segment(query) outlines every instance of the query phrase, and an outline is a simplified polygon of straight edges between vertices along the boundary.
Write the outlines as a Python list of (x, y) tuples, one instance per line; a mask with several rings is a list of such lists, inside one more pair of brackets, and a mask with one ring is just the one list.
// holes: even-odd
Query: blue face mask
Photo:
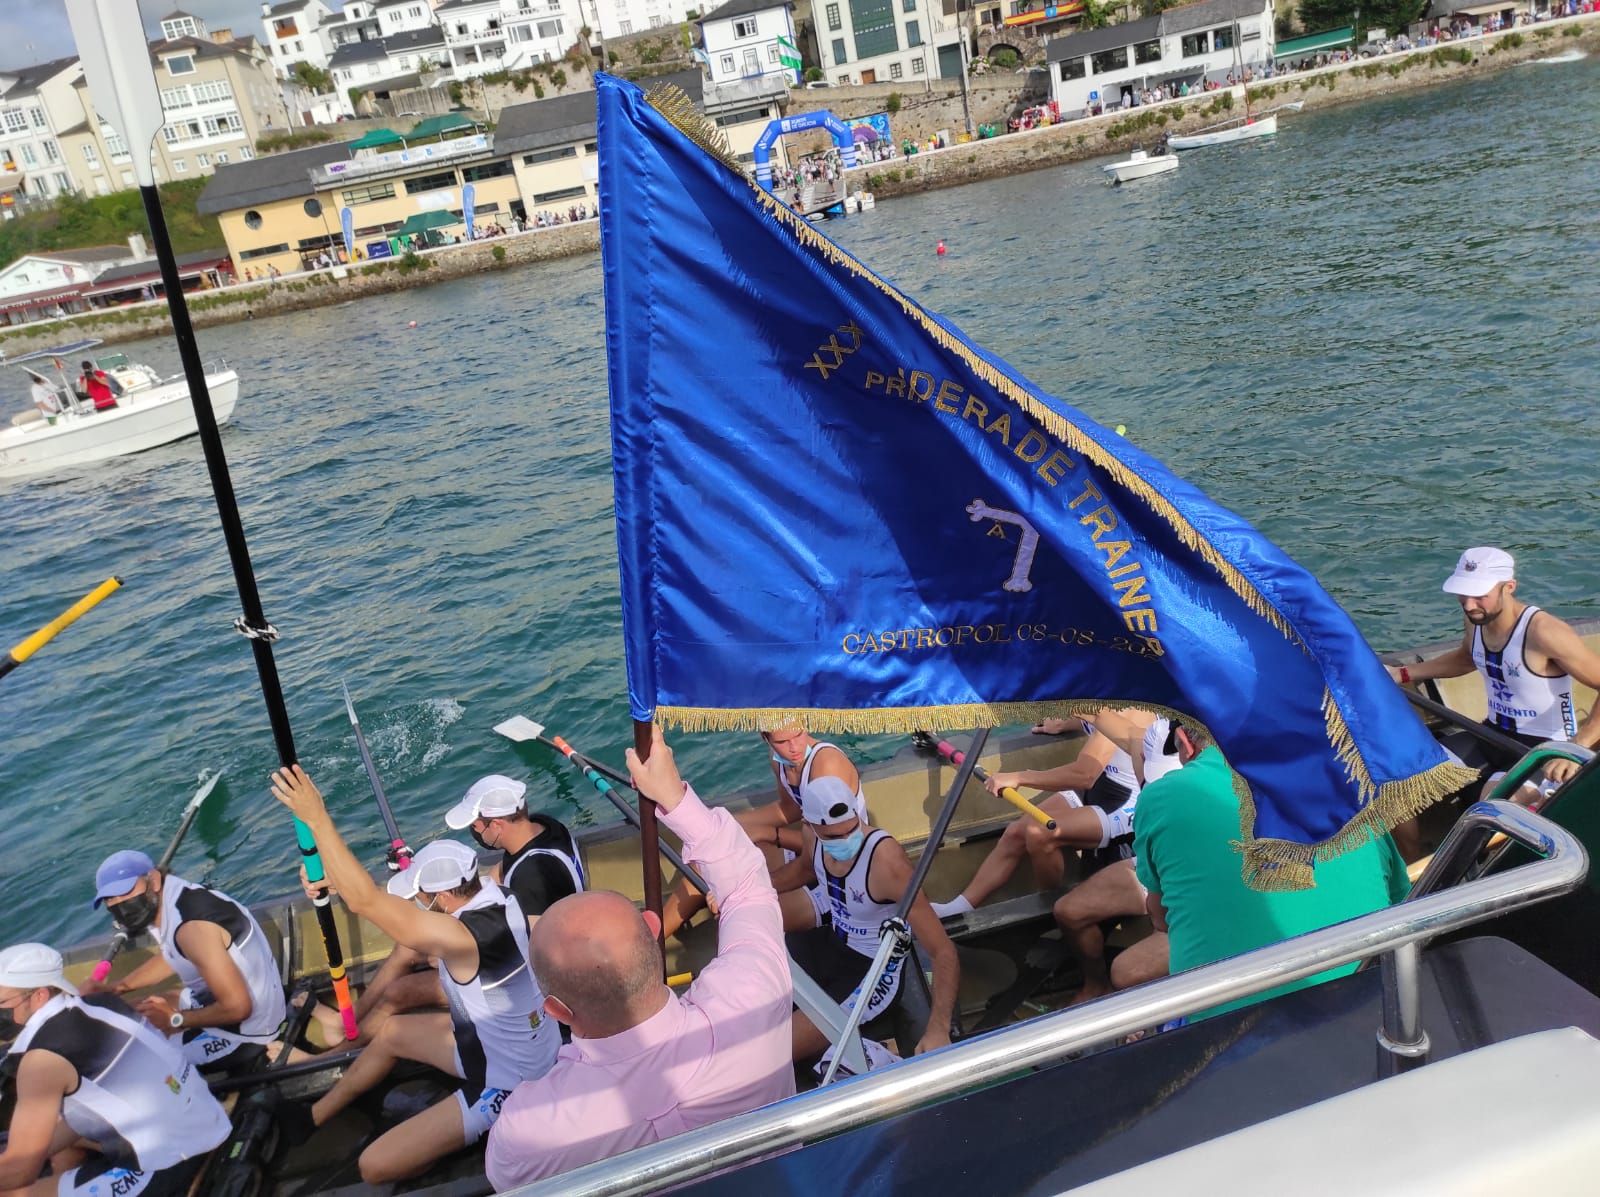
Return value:
[(820, 843), (825, 854), (832, 859), (842, 862), (854, 859), (861, 850), (865, 837), (865, 831), (858, 827), (855, 831), (846, 836), (834, 839), (821, 839)]

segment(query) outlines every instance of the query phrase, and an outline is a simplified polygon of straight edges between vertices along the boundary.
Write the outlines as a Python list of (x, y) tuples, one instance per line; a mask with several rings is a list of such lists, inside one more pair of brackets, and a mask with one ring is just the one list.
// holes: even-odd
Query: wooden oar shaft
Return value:
[[(1049, 830), (1056, 830), (1057, 824), (1051, 817), (1013, 787), (1002, 787), (998, 796), (1013, 805), (1023, 813), (1038, 822)], [(962, 765), (966, 759), (966, 753), (956, 749), (946, 741), (940, 740), (938, 744), (938, 752), (957, 766)], [(974, 764), (972, 772), (980, 781), (987, 781), (991, 775), (980, 765)]]
[(60, 615), (15, 645), (0, 663), (0, 678), (4, 676), (31, 657), (59, 633), (97, 605), (122, 585), (121, 578), (113, 575), (85, 595)]
[[(663, 911), (662, 875), (660, 860), (660, 841), (656, 809), (653, 802), (641, 795), (639, 807), (644, 899), (645, 908), (656, 916), (660, 928)], [(634, 720), (635, 751), (641, 763), (649, 759), (653, 741), (653, 721)], [(657, 937), (665, 952), (664, 926)]]

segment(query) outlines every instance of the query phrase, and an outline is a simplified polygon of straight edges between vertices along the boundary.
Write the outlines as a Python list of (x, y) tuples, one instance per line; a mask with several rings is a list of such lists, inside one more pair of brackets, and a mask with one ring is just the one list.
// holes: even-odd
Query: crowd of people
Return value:
[[(1236, 849), (1241, 800), (1222, 751), (1201, 722), (1122, 705), (1033, 730), (1078, 741), (1055, 767), (991, 774), (990, 790), (1033, 790), (1052, 827), (1022, 816), (1007, 827), (959, 894), (939, 904), (911, 894), (908, 922), (918, 950), (863, 993), (882, 927), (906, 897), (914, 873), (905, 847), (872, 820), (857, 767), (845, 751), (789, 721), (761, 733), (774, 799), (735, 814), (706, 804), (683, 778), (658, 728), (647, 756), (628, 751), (628, 772), (710, 892), (680, 876), (659, 918), (616, 893), (592, 890), (571, 831), (531, 803), (526, 784), (497, 773), (478, 780), (442, 818), (446, 833), (380, 886), (351, 852), (314, 782), (299, 765), (272, 774), (271, 793), (312, 831), (327, 873), (322, 886), (396, 945), (356, 1001), (361, 1052), (312, 1105), (286, 1105), (278, 1116), (292, 1141), (305, 1142), (408, 1060), (452, 1079), (452, 1090), (370, 1139), (359, 1156), (360, 1177), (372, 1186), (420, 1175), (441, 1159), (483, 1140), (487, 1179), (503, 1191), (793, 1095), (798, 1067), (829, 1060), (829, 1038), (792, 1002), (791, 959), (846, 1011), (860, 1003), (868, 1068), (950, 1043), (962, 969), (945, 924), (968, 917), (1028, 862), (1036, 887), (1058, 895), (1053, 914), (1083, 973), (1079, 1002), (1376, 910), (1404, 897), (1414, 834), (1379, 835), (1316, 868), (1314, 889), (1259, 892), (1244, 882)], [(73, 986), (55, 949), (31, 942), (0, 950), (0, 1009), (14, 1034), (8, 1055), (18, 1097), (0, 1162), (0, 1190), (39, 1193), (181, 1194), (230, 1127), (206, 1080), (314, 1050), (280, 1041), (288, 1010), (272, 943), (247, 907), (223, 892), (167, 872), (131, 846), (110, 854), (95, 871), (93, 900), (123, 937), (151, 936), (158, 951), (117, 980)], [(1490, 726), (1518, 743), (1600, 743), (1600, 706), (1578, 719), (1574, 684), (1600, 686), (1600, 659), (1569, 625), (1519, 598), (1512, 556), (1486, 546), (1467, 550), (1444, 584), (1464, 616), (1461, 644), (1441, 656), (1389, 669), (1401, 686), (1476, 673), (1484, 678)], [(716, 921), (717, 953), (681, 994), (665, 984), (660, 936), (678, 934), (707, 907)], [(1148, 916), (1149, 935), (1109, 959), (1105, 923)], [(1578, 768), (1560, 759), (1517, 797), (1535, 805)], [(1193, 1016), (1199, 1019), (1352, 971), (1351, 965)], [(342, 1015), (319, 1005), (310, 1012), (339, 1044)], [(1510, 762), (1485, 758), (1473, 797)], [(1061, 894), (1071, 856), (1081, 880)]]

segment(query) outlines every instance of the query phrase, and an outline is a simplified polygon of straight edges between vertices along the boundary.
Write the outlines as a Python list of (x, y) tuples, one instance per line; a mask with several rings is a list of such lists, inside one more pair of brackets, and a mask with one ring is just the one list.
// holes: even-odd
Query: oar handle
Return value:
[(112, 576), (93, 589), (60, 615), (14, 646), (4, 660), (0, 662), (0, 678), (34, 655), (60, 632), (98, 604), (122, 585), (121, 578)]
[(114, 961), (129, 942), (129, 937), (125, 932), (117, 931), (110, 942), (106, 958), (97, 963), (92, 973), (92, 978), (96, 984), (103, 984), (108, 977), (112, 969)]
[[(1024, 814), (1038, 822), (1048, 830), (1053, 831), (1057, 829), (1056, 821), (1013, 787), (1002, 787), (998, 796), (1014, 806)], [(937, 745), (939, 753), (959, 767), (966, 760), (966, 754), (944, 740), (940, 740)], [(987, 781), (990, 774), (980, 765), (974, 765), (973, 774), (981, 781)]]

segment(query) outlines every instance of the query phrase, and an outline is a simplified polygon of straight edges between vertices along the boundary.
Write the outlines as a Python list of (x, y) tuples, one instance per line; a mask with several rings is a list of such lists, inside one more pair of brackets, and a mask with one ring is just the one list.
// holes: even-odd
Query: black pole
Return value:
[(931, 867), (936, 852), (942, 843), (960, 799), (974, 771), (991, 730), (986, 727), (978, 730), (958, 770), (954, 783), (947, 793), (942, 807), (915, 867), (911, 880), (904, 891), (893, 918), (900, 920), (906, 919)]
[[(151, 184), (140, 188), (164, 287), (209, 476), (243, 613), (234, 626), (250, 643), (280, 762), (285, 769), (297, 764), (297, 753), (271, 646), (277, 634), (265, 618), (222, 442), (157, 188)], [(355, 1038), (357, 1033), (340, 943), (329, 899), (325, 890), (316, 902), (319, 927), (348, 1038)], [(297, 838), (310, 880), (315, 884), (323, 880), (323, 868), (309, 829), (295, 818)]]

